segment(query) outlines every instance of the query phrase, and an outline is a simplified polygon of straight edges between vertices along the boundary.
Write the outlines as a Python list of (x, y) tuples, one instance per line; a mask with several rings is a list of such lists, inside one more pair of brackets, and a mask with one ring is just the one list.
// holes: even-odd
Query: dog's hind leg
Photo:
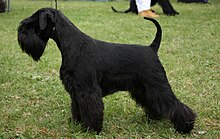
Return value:
[(104, 107), (101, 96), (99, 96), (97, 92), (93, 90), (88, 91), (90, 92), (78, 92), (76, 97), (77, 99), (79, 111), (80, 117), (81, 122), (84, 127), (91, 131), (95, 131), (98, 133), (100, 132), (102, 128), (103, 118), (103, 113)]
[(136, 102), (136, 103), (142, 107), (149, 119), (147, 120), (151, 119), (155, 119), (153, 120), (160, 119), (162, 115), (159, 111), (153, 110), (155, 111), (149, 111), (149, 110), (151, 106), (152, 105), (147, 103), (149, 103), (148, 100), (150, 96), (149, 95), (144, 85), (139, 84), (137, 88), (136, 86), (136, 88), (129, 91), (131, 96)]
[(146, 83), (142, 85), (137, 85), (139, 86), (129, 91), (131, 96), (136, 102), (138, 104), (143, 108), (150, 119), (156, 119), (165, 118), (171, 120), (171, 121), (174, 125), (174, 127), (178, 132), (183, 133), (188, 133), (193, 129), (193, 125), (196, 117), (196, 114), (187, 106), (179, 101), (176, 97), (172, 91), (170, 86), (167, 81), (163, 83), (165, 84), (158, 84)]
[(196, 117), (196, 114), (187, 106), (178, 100), (172, 91), (170, 86), (167, 81), (167, 83), (154, 85), (150, 83), (149, 84), (145, 84), (146, 90), (147, 91), (145, 95), (148, 97), (146, 97), (147, 105), (147, 110), (150, 118), (157, 118), (158, 116), (171, 120), (171, 121), (174, 125), (174, 127), (178, 132), (183, 133), (188, 133), (193, 129), (193, 125)]
[[(146, 113), (148, 113), (148, 117), (151, 119), (158, 119), (162, 117), (168, 118), (169, 116), (169, 114), (172, 110), (172, 106), (175, 104), (173, 104), (176, 99), (176, 98), (172, 92), (167, 92), (161, 88), (160, 88), (157, 86), (152, 85), (147, 83), (144, 84), (146, 90), (144, 91), (147, 91), (142, 94), (145, 95), (146, 106), (145, 109)], [(170, 87), (168, 86), (167, 86), (168, 88)]]

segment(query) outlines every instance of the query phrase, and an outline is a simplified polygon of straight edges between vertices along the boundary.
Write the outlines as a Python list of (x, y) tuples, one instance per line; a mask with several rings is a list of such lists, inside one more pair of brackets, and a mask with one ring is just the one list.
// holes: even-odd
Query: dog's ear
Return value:
[(47, 24), (47, 12), (43, 12), (39, 13), (39, 24), (40, 30), (44, 30), (46, 28)]
[(46, 27), (48, 23), (48, 20), (52, 22), (55, 22), (55, 17), (54, 19), (53, 13), (46, 11), (47, 12), (43, 12), (39, 13), (39, 24), (40, 30), (44, 30)]

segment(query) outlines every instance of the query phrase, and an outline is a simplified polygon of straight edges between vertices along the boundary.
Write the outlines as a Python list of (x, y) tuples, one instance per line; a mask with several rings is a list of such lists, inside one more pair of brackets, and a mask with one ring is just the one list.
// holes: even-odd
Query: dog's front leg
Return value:
[(77, 100), (74, 95), (71, 95), (71, 107), (72, 117), (75, 122), (80, 122), (81, 120), (79, 110), (79, 106)]
[(102, 99), (97, 93), (95, 90), (88, 89), (91, 91), (87, 92), (82, 92), (82, 91), (77, 93), (77, 99), (79, 111), (80, 117), (81, 122), (84, 127), (91, 131), (95, 131), (98, 133), (100, 132), (102, 128), (103, 118), (103, 112), (104, 108), (103, 104)]

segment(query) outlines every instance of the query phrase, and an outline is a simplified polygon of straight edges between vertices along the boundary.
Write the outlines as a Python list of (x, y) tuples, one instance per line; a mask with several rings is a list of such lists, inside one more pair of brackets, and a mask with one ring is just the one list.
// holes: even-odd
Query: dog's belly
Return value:
[(134, 75), (128, 74), (105, 74), (102, 79), (101, 81), (100, 79), (100, 83), (103, 93), (103, 97), (110, 94), (114, 93), (118, 91), (127, 91), (134, 87), (137, 83), (136, 77)]

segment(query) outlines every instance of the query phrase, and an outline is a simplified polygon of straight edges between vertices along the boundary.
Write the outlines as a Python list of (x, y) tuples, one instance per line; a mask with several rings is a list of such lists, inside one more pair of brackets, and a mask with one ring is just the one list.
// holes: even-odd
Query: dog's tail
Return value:
[(151, 44), (150, 47), (157, 53), (160, 46), (162, 35), (162, 30), (160, 25), (155, 19), (151, 18), (144, 17), (144, 19), (152, 21), (156, 27), (157, 28), (157, 32), (155, 38)]

